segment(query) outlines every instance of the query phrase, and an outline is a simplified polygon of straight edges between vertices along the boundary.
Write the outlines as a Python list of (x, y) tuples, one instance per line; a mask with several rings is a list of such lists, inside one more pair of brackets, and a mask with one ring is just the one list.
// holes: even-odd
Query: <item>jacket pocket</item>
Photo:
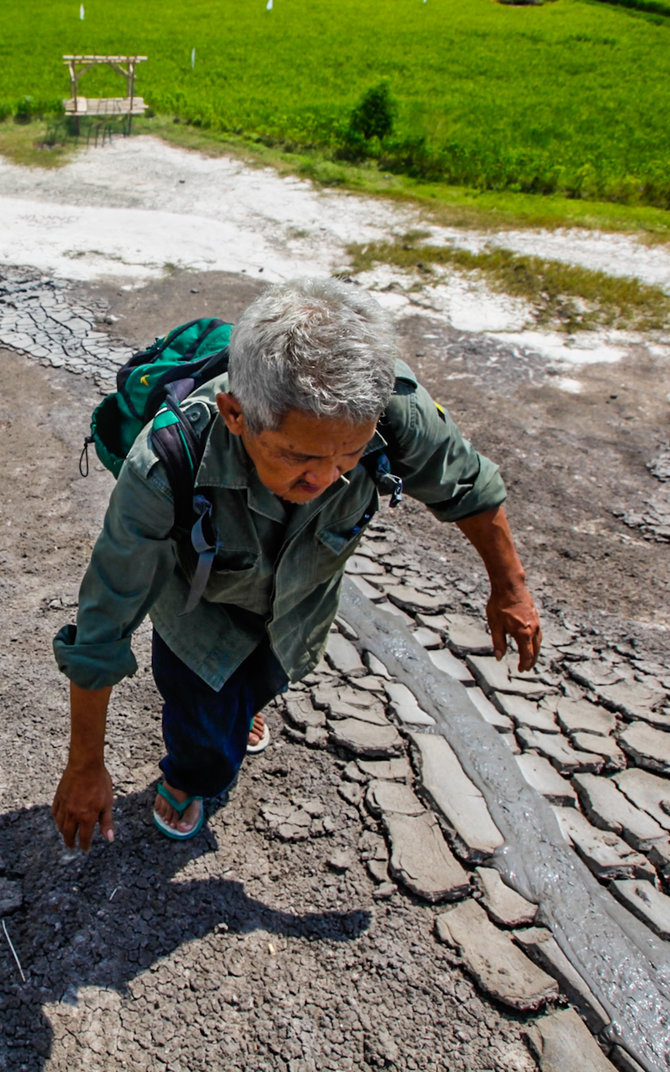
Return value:
[(367, 507), (361, 512), (360, 507), (356, 512), (317, 531), (313, 562), (313, 579), (318, 582), (324, 581), (342, 569), (361, 541), (365, 531), (377, 510), (379, 503), (379, 498), (376, 489)]
[(247, 548), (230, 548), (226, 547), (225, 551), (216, 553), (213, 564), (212, 572), (221, 576), (231, 573), (238, 573), (243, 574), (256, 569), (260, 557), (259, 553), (251, 551)]
[(264, 577), (261, 566), (262, 556), (247, 549), (226, 548), (225, 554), (220, 554), (215, 557), (209, 580), (204, 593), (206, 599), (211, 602), (228, 603), (262, 615), (267, 611), (271, 586), (271, 577)]

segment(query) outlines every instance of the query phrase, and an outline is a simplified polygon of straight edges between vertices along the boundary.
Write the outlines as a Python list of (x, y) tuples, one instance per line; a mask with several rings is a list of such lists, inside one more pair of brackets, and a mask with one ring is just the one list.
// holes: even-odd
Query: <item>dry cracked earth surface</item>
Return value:
[[(116, 689), (108, 731), (108, 760), (116, 792), (114, 845), (95, 843), (88, 857), (63, 849), (48, 811), (67, 751), (66, 683), (51, 660), (51, 637), (75, 612), (79, 584), (113, 479), (93, 461), (86, 481), (78, 473), (79, 454), (91, 410), (130, 351), (193, 315), (236, 317), (269, 280), (346, 267), (345, 241), (399, 233), (413, 221), (405, 211), (311, 188), (231, 161), (207, 161), (140, 138), (86, 152), (60, 174), (31, 173), (0, 162), (0, 214), (8, 225), (0, 245), (0, 455), (3, 473), (0, 548), (3, 617), (0, 776), (0, 991), (4, 1029), (0, 1045), (1, 1072), (88, 1070), (323, 1072), (388, 1069), (451, 1072), (560, 1072), (668, 1068), (667, 1021), (630, 1045), (607, 1026), (615, 1015), (540, 956), (549, 974), (539, 978), (514, 959), (496, 962), (493, 937), (470, 941), (482, 920), (459, 915), (465, 905), (480, 909), (508, 944), (531, 954), (552, 922), (527, 907), (496, 911), (488, 871), (497, 840), (480, 842), (426, 779), (426, 715), (409, 711), (375, 660), (345, 648), (351, 632), (343, 621), (319, 670), (269, 711), (273, 745), (247, 762), (227, 802), (211, 802), (205, 834), (183, 845), (167, 843), (151, 825), (151, 809), (161, 749), (159, 704), (150, 673), (146, 625), (134, 642), (140, 671)], [(499, 461), (509, 490), (508, 511), (546, 626), (546, 655), (530, 686), (490, 671), (481, 634), (486, 585), (481, 566), (458, 532), (438, 525), (416, 503), (382, 511), (351, 572), (364, 595), (393, 609), (451, 678), (462, 680), (545, 800), (562, 811), (564, 831), (608, 898), (616, 893), (649, 934), (649, 956), (667, 964), (670, 921), (669, 577), (669, 337), (610, 336), (567, 345), (528, 329), (532, 311), (512, 310), (514, 322), (478, 332), (441, 288), (381, 273), (364, 278), (395, 315), (402, 354), (481, 450)], [(625, 821), (597, 795), (604, 785), (624, 796), (621, 777), (643, 776), (625, 797), (638, 819)], [(611, 235), (611, 270), (637, 270), (631, 247)], [(170, 266), (154, 246), (179, 219), (183, 230)], [(470, 280), (471, 320), (500, 302)], [(418, 861), (401, 834), (413, 819), (423, 822)], [(189, 249), (188, 227), (227, 256)], [(648, 259), (670, 287), (663, 252), (650, 249)], [(601, 262), (609, 249), (605, 235), (594, 243)], [(529, 985), (505, 987), (505, 973)]]

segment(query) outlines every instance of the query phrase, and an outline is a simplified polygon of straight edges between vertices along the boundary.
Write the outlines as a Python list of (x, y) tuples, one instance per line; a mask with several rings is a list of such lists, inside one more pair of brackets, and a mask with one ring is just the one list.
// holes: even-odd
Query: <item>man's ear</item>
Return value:
[(241, 436), (245, 428), (244, 418), (241, 407), (234, 395), (228, 392), (219, 392), (216, 396), (216, 402), (220, 414), (229, 431), (236, 436)]

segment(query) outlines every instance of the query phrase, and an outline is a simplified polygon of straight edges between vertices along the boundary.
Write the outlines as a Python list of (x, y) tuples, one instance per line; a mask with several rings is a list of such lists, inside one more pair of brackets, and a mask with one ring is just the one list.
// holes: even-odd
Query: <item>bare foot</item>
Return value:
[(262, 712), (258, 712), (254, 717), (248, 740), (248, 745), (252, 747), (256, 747), (262, 739), (265, 731), (265, 721)]
[[(195, 800), (184, 812), (180, 818), (175, 810), (161, 794), (157, 794), (155, 799), (154, 810), (166, 824), (180, 833), (187, 833), (195, 827), (200, 817), (203, 804), (201, 800)], [(177, 802), (182, 803), (190, 794), (173, 787), (164, 781), (163, 785), (171, 794)]]

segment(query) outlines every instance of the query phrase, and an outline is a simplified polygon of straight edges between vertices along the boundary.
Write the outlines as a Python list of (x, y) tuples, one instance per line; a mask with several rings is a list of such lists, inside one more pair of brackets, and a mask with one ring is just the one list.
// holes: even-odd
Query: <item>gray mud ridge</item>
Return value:
[(643, 512), (632, 510), (625, 511), (620, 515), (627, 525), (638, 528), (646, 538), (662, 542), (670, 542), (670, 449), (666, 446), (659, 455), (649, 462), (647, 466), (650, 472), (659, 482), (659, 486), (650, 497)]

